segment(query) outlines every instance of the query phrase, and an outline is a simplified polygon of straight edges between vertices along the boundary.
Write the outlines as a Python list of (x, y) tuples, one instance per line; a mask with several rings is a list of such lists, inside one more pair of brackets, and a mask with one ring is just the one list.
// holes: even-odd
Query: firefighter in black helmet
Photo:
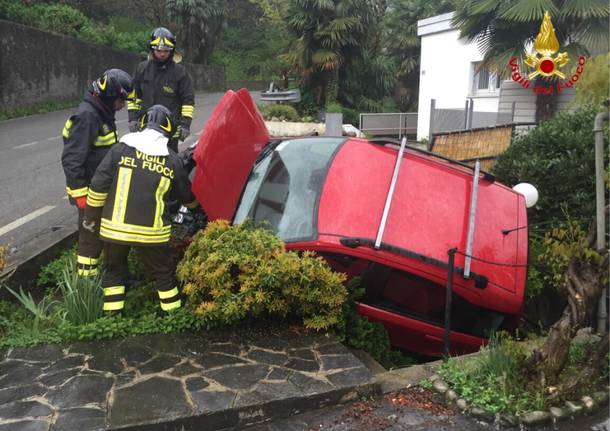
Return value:
[(176, 130), (169, 142), (170, 148), (178, 152), (178, 140), (185, 140), (190, 133), (191, 123), (194, 111), (194, 98), (193, 87), (191, 78), (182, 65), (178, 64), (181, 60), (181, 55), (176, 52), (176, 39), (173, 33), (166, 28), (158, 27), (151, 33), (149, 45), (150, 50), (149, 59), (138, 64), (134, 76), (136, 95), (136, 100), (128, 104), (129, 120), (129, 128), (132, 133), (138, 130), (138, 118), (152, 106), (158, 104), (163, 105), (171, 111), (173, 121), (177, 124)]
[(104, 272), (103, 281), (105, 311), (119, 311), (124, 307), (128, 252), (131, 246), (135, 247), (141, 261), (155, 280), (161, 307), (165, 312), (179, 308), (181, 303), (168, 243), (170, 238), (171, 225), (168, 207), (169, 200), (178, 200), (190, 208), (198, 207), (182, 162), (174, 152), (168, 150), (167, 142), (175, 130), (171, 112), (161, 105), (153, 105), (146, 113), (141, 122), (141, 131), (124, 135), (118, 144), (111, 149), (99, 166), (91, 182), (84, 223), (93, 233), (99, 225), (100, 238), (104, 243)]
[(75, 112), (67, 119), (62, 133), (64, 144), (61, 160), (67, 183), (66, 189), (69, 197), (70, 203), (77, 206), (79, 215), (78, 274), (86, 276), (96, 274), (101, 245), (97, 235), (92, 235), (81, 227), (90, 181), (97, 167), (113, 144), (117, 143), (117, 135), (115, 121), (115, 112), (121, 110), (125, 105), (126, 101), (135, 96), (133, 92), (133, 80), (129, 74), (119, 69), (109, 69), (98, 79), (93, 81), (83, 100)]

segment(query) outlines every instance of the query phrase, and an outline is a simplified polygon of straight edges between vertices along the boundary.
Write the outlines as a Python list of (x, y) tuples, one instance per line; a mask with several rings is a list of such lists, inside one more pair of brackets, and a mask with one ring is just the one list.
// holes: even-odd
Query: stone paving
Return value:
[(274, 418), (279, 418), (372, 394), (379, 390), (367, 368), (340, 343), (320, 335), (307, 335), (287, 330), (282, 332), (251, 334), (156, 335), (92, 343), (77, 343), (67, 346), (48, 345), (31, 348), (15, 348), (4, 351), (0, 357), (0, 431), (79, 431), (117, 429), (128, 430), (210, 430), (242, 426)]

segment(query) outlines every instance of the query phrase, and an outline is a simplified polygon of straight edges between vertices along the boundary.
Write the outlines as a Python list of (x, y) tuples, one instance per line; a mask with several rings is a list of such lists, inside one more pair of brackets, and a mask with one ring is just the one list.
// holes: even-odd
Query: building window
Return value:
[(480, 62), (472, 63), (473, 79), (472, 91), (473, 95), (478, 95), (493, 94), (497, 93), (500, 87), (501, 81), (500, 77), (486, 69), (479, 69)]

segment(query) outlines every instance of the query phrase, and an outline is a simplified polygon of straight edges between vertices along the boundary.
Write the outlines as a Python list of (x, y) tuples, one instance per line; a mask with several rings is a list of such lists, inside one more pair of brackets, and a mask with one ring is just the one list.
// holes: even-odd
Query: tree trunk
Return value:
[[(572, 258), (568, 265), (566, 276), (566, 286), (568, 294), (568, 303), (561, 317), (551, 328), (544, 346), (539, 350), (534, 351), (528, 360), (527, 368), (530, 375), (530, 380), (539, 381), (545, 381), (545, 385), (555, 385), (567, 362), (569, 350), (572, 338), (578, 329), (590, 325), (595, 319), (596, 310), (604, 287), (603, 279), (604, 279), (603, 269), (588, 260), (577, 256)], [(592, 223), (588, 237), (589, 247), (593, 248), (595, 244), (595, 223)], [(591, 365), (584, 368), (583, 373), (590, 373), (592, 377), (596, 371)], [(604, 264), (600, 267), (607, 268), (608, 264), (608, 255), (606, 251)], [(597, 370), (600, 364), (596, 364)]]
[(550, 87), (553, 91), (553, 93), (549, 94), (536, 93), (536, 123), (550, 119), (555, 114), (557, 107), (557, 100), (558, 96), (553, 89), (557, 86), (555, 80), (548, 80), (539, 78), (534, 81), (535, 87)]
[(551, 400), (559, 397), (563, 394), (567, 394), (574, 391), (584, 382), (592, 382), (600, 376), (609, 350), (609, 336), (607, 332), (598, 343), (588, 363), (578, 374), (567, 381), (559, 385), (556, 390), (550, 396)]

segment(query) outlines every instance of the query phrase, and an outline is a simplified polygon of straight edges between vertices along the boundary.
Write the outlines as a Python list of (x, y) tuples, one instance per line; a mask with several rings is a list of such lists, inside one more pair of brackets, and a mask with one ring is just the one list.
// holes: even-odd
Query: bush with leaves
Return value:
[(271, 105), (263, 106), (262, 114), (265, 120), (270, 120), (274, 119), (282, 121), (298, 121), (299, 117), (298, 113), (294, 107), (290, 105), (280, 104), (275, 104)]
[[(568, 220), (567, 222), (550, 230), (545, 236), (543, 241), (544, 249), (540, 255), (539, 260), (547, 266), (548, 270), (545, 274), (545, 281), (551, 285), (559, 289), (565, 289), (567, 285), (567, 272), (570, 261), (575, 257), (596, 267), (602, 272), (603, 264), (604, 260), (602, 255), (596, 250), (590, 247), (587, 233), (577, 221), (573, 220)], [(608, 280), (604, 282), (607, 284)]]
[(473, 359), (452, 358), (441, 366), (439, 373), (450, 386), (468, 403), (494, 413), (501, 412), (514, 414), (532, 410), (542, 410), (547, 407), (547, 401), (543, 391), (539, 388), (526, 386), (526, 380), (522, 378), (522, 372), (526, 358), (527, 347), (525, 343), (518, 342), (502, 334), (494, 334), (490, 339), (489, 345), (481, 349), (479, 356)]
[(64, 269), (71, 263), (76, 261), (77, 251), (75, 246), (63, 251), (58, 257), (42, 267), (38, 273), (37, 284), (39, 287), (56, 288), (60, 283), (62, 279)]
[(575, 87), (576, 90), (575, 103), (581, 106), (592, 105), (599, 108), (603, 102), (607, 101), (610, 95), (610, 53), (589, 58), (585, 66), (586, 70), (581, 76), (578, 83)]
[(287, 252), (283, 242), (268, 230), (255, 227), (249, 223), (233, 226), (222, 220), (209, 223), (206, 229), (195, 236), (176, 272), (184, 285), (184, 292), (189, 302), (195, 306), (197, 312), (209, 326), (236, 323), (250, 317), (277, 316), (284, 317), (292, 313), (300, 317), (307, 328), (318, 330), (330, 329), (340, 323), (342, 308), (347, 296), (346, 288), (342, 284), (346, 277), (342, 274), (332, 272), (324, 260), (310, 252), (304, 252), (301, 256), (294, 252)]
[[(535, 129), (524, 135), (517, 136), (505, 153), (499, 157), (494, 172), (500, 181), (512, 185), (522, 182), (528, 182), (537, 187), (540, 197), (536, 206), (528, 211), (529, 224), (564, 220), (566, 213), (575, 219), (588, 222), (593, 216), (595, 209), (595, 165), (593, 125), (597, 109), (593, 107), (586, 107), (573, 112), (564, 112), (547, 121), (543, 122)], [(608, 164), (608, 143), (607, 138), (604, 146), (606, 150), (604, 166)]]
[(125, 17), (113, 17), (108, 24), (94, 21), (84, 14), (78, 9), (66, 4), (51, 4), (43, 2), (32, 2), (21, 0), (0, 0), (0, 17), (26, 25), (38, 28), (42, 30), (74, 37), (96, 44), (101, 44), (144, 54), (147, 52), (149, 32), (148, 24), (136, 19)]
[(365, 289), (361, 287), (361, 277), (355, 277), (347, 282), (346, 286), (348, 293), (348, 297), (343, 307), (343, 318), (336, 331), (339, 339), (352, 347), (366, 351), (383, 366), (387, 369), (391, 368), (408, 366), (413, 364), (413, 359), (404, 355), (399, 350), (393, 350), (391, 346), (389, 336), (384, 326), (379, 323), (369, 321), (367, 317), (362, 316), (357, 313), (356, 301), (364, 295)]

